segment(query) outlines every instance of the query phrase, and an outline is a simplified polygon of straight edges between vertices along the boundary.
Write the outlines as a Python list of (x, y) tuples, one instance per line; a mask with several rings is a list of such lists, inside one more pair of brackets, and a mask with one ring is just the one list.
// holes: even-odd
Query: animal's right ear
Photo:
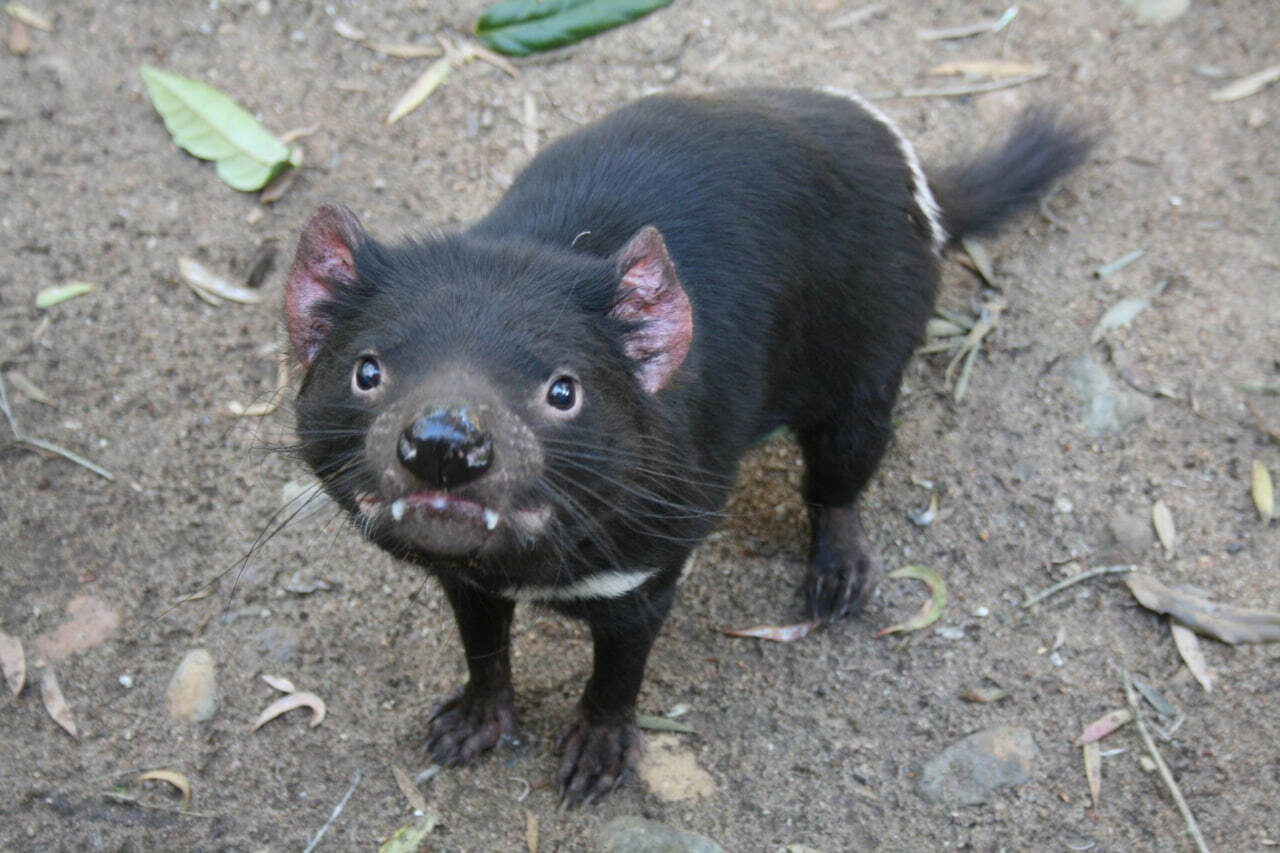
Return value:
[(357, 282), (354, 264), (355, 255), (367, 237), (356, 216), (347, 208), (340, 205), (326, 204), (320, 207), (303, 229), (285, 290), (285, 307), (286, 323), (292, 348), (299, 361), (306, 367), (311, 364), (331, 329), (332, 322), (324, 307), (341, 289), (354, 286)]

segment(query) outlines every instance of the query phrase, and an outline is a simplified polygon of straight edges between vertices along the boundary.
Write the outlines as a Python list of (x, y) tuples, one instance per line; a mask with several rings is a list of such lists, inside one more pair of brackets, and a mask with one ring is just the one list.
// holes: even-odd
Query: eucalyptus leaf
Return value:
[(672, 0), (503, 0), (487, 9), (476, 25), (476, 34), (485, 45), (503, 54), (523, 56), (575, 43), (595, 34), (638, 19), (657, 9), (669, 4)]
[(232, 188), (246, 192), (259, 190), (293, 162), (291, 149), (265, 129), (253, 116), (226, 94), (202, 82), (143, 64), (140, 70), (153, 104), (162, 117), (175, 142), (190, 154), (202, 159), (216, 161), (218, 176)]
[(78, 281), (72, 281), (63, 285), (53, 286), (42, 289), (36, 296), (35, 304), (37, 308), (42, 309), (50, 308), (70, 299), (86, 294), (96, 288), (93, 283)]

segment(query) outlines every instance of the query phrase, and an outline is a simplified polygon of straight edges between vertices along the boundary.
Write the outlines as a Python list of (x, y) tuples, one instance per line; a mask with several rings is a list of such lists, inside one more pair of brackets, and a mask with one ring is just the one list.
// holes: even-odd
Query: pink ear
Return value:
[(354, 256), (365, 239), (365, 233), (355, 215), (348, 208), (338, 205), (326, 204), (321, 206), (303, 229), (286, 287), (285, 303), (286, 324), (294, 354), (304, 366), (310, 365), (331, 328), (331, 323), (321, 309), (324, 304), (332, 300), (338, 290), (355, 284)]
[(625, 336), (624, 345), (627, 356), (637, 363), (636, 376), (646, 391), (652, 394), (666, 387), (688, 353), (693, 334), (691, 305), (678, 277), (662, 236), (656, 228), (648, 225), (632, 237), (619, 253), (617, 267), (620, 279), (615, 302), (609, 313), (612, 317), (636, 324)]

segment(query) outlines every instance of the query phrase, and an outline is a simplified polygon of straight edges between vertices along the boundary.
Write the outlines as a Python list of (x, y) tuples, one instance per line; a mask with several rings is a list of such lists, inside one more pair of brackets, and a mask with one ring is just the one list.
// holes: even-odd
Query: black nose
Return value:
[(480, 476), (491, 466), (493, 459), (492, 440), (478, 419), (465, 408), (442, 408), (416, 418), (404, 430), (398, 442), (397, 453), (400, 463), (430, 487), (445, 488), (470, 482)]

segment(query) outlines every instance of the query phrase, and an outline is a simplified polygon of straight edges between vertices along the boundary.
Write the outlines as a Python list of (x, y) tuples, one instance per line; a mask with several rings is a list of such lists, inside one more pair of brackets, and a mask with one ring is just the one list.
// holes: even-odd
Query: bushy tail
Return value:
[(1080, 165), (1086, 158), (1095, 141), (1093, 133), (1083, 124), (1064, 121), (1056, 111), (1033, 107), (1022, 114), (1014, 130), (1000, 148), (987, 151), (968, 163), (951, 167), (930, 178), (930, 185), (942, 211), (944, 228), (950, 240), (994, 231), (1014, 213), (1033, 202), (1058, 179)]

